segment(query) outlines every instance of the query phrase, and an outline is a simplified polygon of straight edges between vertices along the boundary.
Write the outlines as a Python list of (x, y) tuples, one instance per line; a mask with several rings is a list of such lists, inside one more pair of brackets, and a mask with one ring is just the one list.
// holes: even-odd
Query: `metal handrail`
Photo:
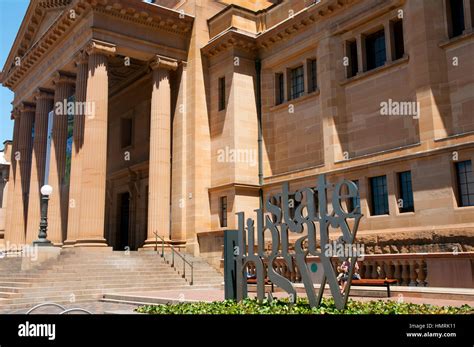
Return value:
[(43, 303), (36, 305), (25, 313), (25, 314), (29, 314), (39, 308), (46, 306), (54, 306), (61, 309), (61, 310), (65, 311), (66, 309), (65, 307), (59, 304), (51, 302), (47, 302)]
[[(193, 263), (186, 260), (185, 255), (181, 254), (172, 244), (168, 244), (170, 247), (172, 251), (172, 256), (171, 267), (175, 268), (174, 259), (175, 252), (183, 261), (183, 272), (182, 277), (185, 278), (186, 272), (186, 264), (188, 264), (191, 270), (191, 276), (190, 285), (193, 285), (193, 276), (194, 268)], [(158, 237), (161, 241), (161, 249), (162, 247), (161, 257), (164, 257), (164, 246), (165, 242), (164, 238), (157, 234), (157, 232), (154, 232), (155, 238), (155, 251), (159, 253), (158, 250)]]

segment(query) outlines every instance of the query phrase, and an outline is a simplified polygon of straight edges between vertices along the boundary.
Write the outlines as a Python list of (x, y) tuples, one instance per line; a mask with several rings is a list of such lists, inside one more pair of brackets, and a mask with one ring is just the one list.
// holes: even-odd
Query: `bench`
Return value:
[(387, 297), (390, 297), (390, 285), (396, 284), (399, 281), (395, 279), (364, 279), (356, 280), (358, 279), (353, 279), (351, 283), (352, 286), (385, 286), (387, 289)]
[[(273, 282), (272, 282), (267, 278), (265, 278), (265, 283), (264, 281), (265, 286), (268, 285), (272, 286), (271, 287), (271, 292), (274, 292), (274, 286)], [(253, 277), (247, 279), (247, 284), (251, 284), (256, 285), (257, 283), (257, 279)]]

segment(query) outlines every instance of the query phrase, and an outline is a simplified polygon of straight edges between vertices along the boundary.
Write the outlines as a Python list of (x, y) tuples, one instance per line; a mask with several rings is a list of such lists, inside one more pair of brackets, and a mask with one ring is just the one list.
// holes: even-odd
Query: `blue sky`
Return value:
[[(29, 0), (0, 0), (0, 21), (1, 25), (0, 34), (0, 69), (2, 69), (9, 53), (29, 3)], [(12, 107), (11, 103), (13, 100), (13, 93), (7, 88), (0, 86), (0, 149), (3, 148), (3, 143), (6, 139), (11, 140), (13, 131), (13, 121), (10, 120), (10, 115)]]

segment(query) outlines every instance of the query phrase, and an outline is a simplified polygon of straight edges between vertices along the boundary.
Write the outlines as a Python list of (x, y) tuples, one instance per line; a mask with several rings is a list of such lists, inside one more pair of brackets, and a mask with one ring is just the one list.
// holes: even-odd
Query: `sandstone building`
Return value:
[[(15, 244), (29, 244), (36, 238), (39, 224), (40, 188), (46, 180), (54, 189), (49, 208), (49, 239), (60, 247), (103, 247), (145, 249), (154, 245), (155, 233), (218, 266), (222, 256), (223, 230), (236, 228), (236, 212), (245, 211), (250, 216), (259, 205), (260, 197), (279, 191), (283, 182), (289, 182), (292, 190), (314, 186), (317, 176), (324, 173), (330, 182), (345, 178), (358, 182), (360, 197), (347, 203), (360, 207), (364, 215), (358, 234), (369, 254), (362, 270), (367, 277), (399, 276), (404, 284), (473, 287), (474, 266), (474, 114), (474, 1), (470, 0), (272, 0), (161, 0), (152, 3), (136, 0), (32, 0), (4, 67), (0, 82), (14, 92), (12, 117), (14, 121), (13, 152), (20, 155), (11, 165), (5, 240)], [(64, 112), (54, 106), (65, 101), (85, 107)], [(53, 109), (51, 147), (48, 152), (48, 120)]]
[(4, 238), (6, 219), (7, 204), (8, 194), (8, 187), (10, 166), (11, 158), (10, 160), (11, 152), (11, 141), (5, 141), (3, 150), (0, 153), (0, 249), (4, 244)]

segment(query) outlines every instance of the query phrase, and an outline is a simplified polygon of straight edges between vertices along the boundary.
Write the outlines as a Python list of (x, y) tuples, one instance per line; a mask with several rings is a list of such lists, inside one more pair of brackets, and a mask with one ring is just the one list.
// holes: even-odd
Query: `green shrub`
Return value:
[(290, 304), (287, 299), (276, 299), (270, 302), (265, 299), (261, 304), (255, 299), (246, 299), (239, 303), (232, 300), (210, 302), (183, 303), (160, 305), (148, 305), (137, 308), (136, 311), (141, 313), (156, 314), (474, 314), (474, 308), (468, 305), (464, 305), (460, 307), (444, 306), (443, 307), (425, 304), (400, 303), (396, 301), (384, 301), (380, 300), (367, 302), (356, 301), (349, 298), (345, 311), (336, 309), (333, 298), (323, 298), (322, 302), (319, 308), (311, 308), (306, 298), (299, 298), (295, 304)]

